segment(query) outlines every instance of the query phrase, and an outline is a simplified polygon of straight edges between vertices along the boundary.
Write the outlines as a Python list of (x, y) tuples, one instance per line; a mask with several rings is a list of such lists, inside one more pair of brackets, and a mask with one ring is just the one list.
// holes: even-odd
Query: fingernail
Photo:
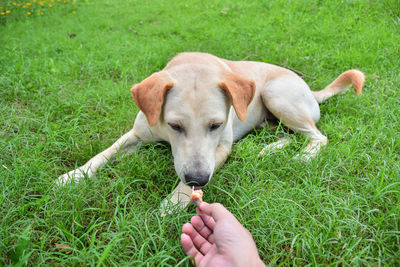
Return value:
[(202, 202), (197, 208), (196, 210), (198, 214), (203, 213), (203, 211), (209, 204), (205, 202)]

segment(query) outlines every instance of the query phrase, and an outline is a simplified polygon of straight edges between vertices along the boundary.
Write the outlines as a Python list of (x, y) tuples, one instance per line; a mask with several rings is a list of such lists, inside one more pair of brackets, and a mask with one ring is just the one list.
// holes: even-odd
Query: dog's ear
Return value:
[(135, 85), (131, 89), (131, 93), (133, 97), (136, 104), (139, 108), (145, 115), (150, 126), (154, 126), (157, 122), (161, 113), (162, 108), (166, 94), (174, 85), (169, 75), (165, 71), (161, 71), (151, 75), (140, 83)]
[(254, 96), (255, 92), (255, 84), (253, 80), (248, 80), (242, 76), (235, 74), (229, 73), (225, 75), (225, 81), (219, 82), (218, 84), (221, 89), (228, 95), (231, 100), (233, 106), (238, 117), (242, 121), (246, 121), (247, 108)]

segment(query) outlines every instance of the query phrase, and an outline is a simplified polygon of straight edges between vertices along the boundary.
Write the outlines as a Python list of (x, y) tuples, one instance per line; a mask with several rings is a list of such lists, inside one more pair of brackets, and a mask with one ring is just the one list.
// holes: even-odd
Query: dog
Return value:
[[(197, 52), (186, 52), (177, 55), (160, 71), (153, 74), (131, 88), (131, 93), (136, 104), (140, 110), (137, 115), (132, 129), (117, 140), (113, 145), (89, 160), (86, 164), (59, 177), (56, 183), (61, 186), (71, 182), (77, 182), (86, 176), (91, 177), (108, 162), (115, 158), (117, 154), (123, 156), (133, 152), (139, 143), (166, 141), (170, 143), (174, 160), (174, 168), (181, 181), (169, 197), (162, 204), (162, 214), (170, 213), (174, 208), (184, 208), (189, 202), (189, 198), (193, 185), (197, 190), (209, 183), (215, 170), (224, 163), (231, 151), (232, 144), (269, 118), (275, 118), (292, 130), (305, 134), (309, 138), (309, 142), (303, 150), (301, 154), (304, 159), (310, 159), (316, 156), (322, 147), (327, 144), (327, 138), (315, 127), (320, 118), (319, 104), (331, 97), (346, 90), (352, 85), (357, 95), (361, 94), (365, 78), (364, 74), (358, 70), (349, 70), (343, 73), (322, 91), (311, 91), (308, 85), (295, 73), (285, 68), (261, 62), (247, 61), (230, 61), (210, 54)], [(271, 150), (283, 147), (289, 143), (290, 139), (284, 138), (265, 147), (260, 153), (262, 155)]]

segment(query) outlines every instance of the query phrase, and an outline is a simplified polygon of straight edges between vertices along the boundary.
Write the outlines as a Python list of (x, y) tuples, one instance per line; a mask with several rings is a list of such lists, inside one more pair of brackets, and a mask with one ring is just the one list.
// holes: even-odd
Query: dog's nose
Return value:
[(186, 173), (185, 176), (185, 180), (187, 185), (192, 186), (204, 186), (208, 183), (210, 174), (208, 173)]

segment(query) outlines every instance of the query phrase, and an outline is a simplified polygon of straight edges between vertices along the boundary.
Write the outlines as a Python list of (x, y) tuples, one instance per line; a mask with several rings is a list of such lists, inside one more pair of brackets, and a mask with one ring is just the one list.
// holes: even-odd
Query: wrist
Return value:
[(265, 267), (266, 266), (263, 261), (259, 258), (258, 258), (253, 266), (258, 267)]
[(236, 260), (238, 259), (232, 261), (232, 266), (239, 267), (247, 266), (250, 267), (266, 267), (266, 266), (259, 256), (255, 257), (253, 254), (253, 256), (243, 257), (239, 260)]

